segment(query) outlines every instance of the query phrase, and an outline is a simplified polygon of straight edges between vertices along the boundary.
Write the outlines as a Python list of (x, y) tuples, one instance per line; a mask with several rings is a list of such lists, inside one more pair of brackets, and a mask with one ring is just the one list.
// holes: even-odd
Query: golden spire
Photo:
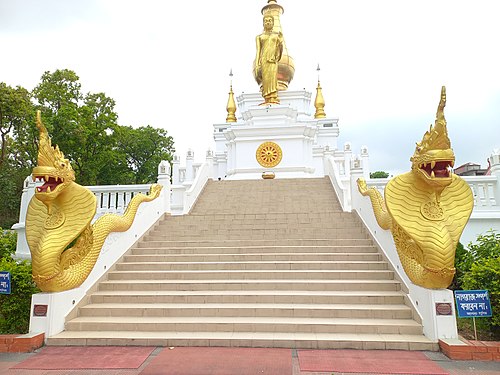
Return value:
[(325, 103), (322, 92), (322, 89), (320, 85), (319, 74), (320, 68), (318, 63), (317, 72), (318, 70), (318, 84), (316, 90), (317, 91), (315, 101), (314, 103), (316, 110), (314, 117), (317, 119), (324, 118), (326, 117), (326, 114), (324, 110)]
[(226, 123), (233, 122), (237, 122), (236, 115), (235, 117), (236, 108), (236, 104), (234, 98), (234, 94), (232, 88), (232, 78), (233, 74), (231, 69), (229, 74), (230, 78), (230, 89), (229, 96), (226, 108), (228, 114), (226, 118)]

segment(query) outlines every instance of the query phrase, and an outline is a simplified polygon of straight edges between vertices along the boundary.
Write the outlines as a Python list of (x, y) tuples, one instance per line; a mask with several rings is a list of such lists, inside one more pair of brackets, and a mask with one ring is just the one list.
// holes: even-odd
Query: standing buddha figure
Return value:
[(253, 65), (253, 74), (256, 81), (260, 88), (264, 101), (261, 105), (274, 104), (279, 104), (278, 91), (282, 91), (287, 90), (289, 84), (293, 77), (295, 70), (293, 60), (288, 53), (281, 26), (280, 17), (283, 13), (283, 8), (274, 0), (268, 0), (266, 5), (262, 8), (264, 32), (256, 37), (256, 56)]
[(278, 93), (278, 63), (282, 57), (283, 49), (283, 36), (281, 31), (277, 33), (273, 32), (274, 18), (270, 14), (263, 17), (264, 32), (256, 37), (256, 57), (254, 63), (254, 73), (257, 77), (260, 72), (261, 84), (261, 89), (262, 95), (265, 100), (263, 104), (279, 104)]

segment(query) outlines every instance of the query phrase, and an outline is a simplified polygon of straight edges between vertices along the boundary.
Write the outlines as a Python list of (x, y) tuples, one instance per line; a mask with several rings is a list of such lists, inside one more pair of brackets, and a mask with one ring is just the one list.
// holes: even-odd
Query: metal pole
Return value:
[(474, 331), (475, 339), (477, 342), (477, 333), (476, 326), (475, 317), (473, 317), (473, 321)]

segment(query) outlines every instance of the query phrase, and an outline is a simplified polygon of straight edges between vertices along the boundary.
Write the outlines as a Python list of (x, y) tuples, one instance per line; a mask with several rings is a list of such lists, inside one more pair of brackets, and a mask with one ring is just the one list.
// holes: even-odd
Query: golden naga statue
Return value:
[(469, 185), (458, 176), (453, 174), (451, 169), (454, 165), (455, 158), (447, 132), (444, 110), (446, 102), (446, 91), (443, 85), (435, 122), (425, 134), (421, 142), (417, 143), (415, 152), (410, 160), (412, 164), (411, 171), (391, 179), (385, 189), (385, 200), (375, 188), (368, 188), (364, 179), (358, 179), (358, 188), (361, 194), (370, 198), (378, 224), (384, 229), (390, 229), (393, 236), (397, 251), (405, 272), (413, 283), (422, 287), (435, 289), (448, 287), (452, 282), (455, 272), (454, 263), (456, 246), (473, 209), (473, 196)]
[(264, 104), (279, 104), (278, 91), (278, 64), (282, 56), (283, 50), (283, 35), (281, 31), (277, 33), (273, 32), (274, 22), (274, 17), (271, 15), (264, 15), (263, 20), (264, 32), (256, 37), (256, 57), (254, 63), (254, 75), (261, 84), (261, 92), (264, 99)]
[(91, 221), (96, 211), (96, 198), (91, 191), (75, 183), (75, 174), (70, 164), (58, 147), (52, 147), (48, 133), (41, 121), (40, 110), (37, 114), (37, 124), (40, 134), (38, 164), (33, 170), (33, 179), (44, 182), (42, 186), (36, 188), (35, 194), (28, 207), (26, 222), (26, 235), (32, 258), (32, 268), (33, 278), (39, 288), (45, 292), (56, 292), (72, 289), (81, 285), (89, 275), (95, 264), (105, 240), (110, 232), (126, 231), (132, 224), (139, 205), (145, 201), (150, 201), (159, 196), (162, 186), (155, 184), (151, 186), (149, 195), (138, 194), (130, 202), (123, 216), (108, 214), (102, 216), (91, 226)]

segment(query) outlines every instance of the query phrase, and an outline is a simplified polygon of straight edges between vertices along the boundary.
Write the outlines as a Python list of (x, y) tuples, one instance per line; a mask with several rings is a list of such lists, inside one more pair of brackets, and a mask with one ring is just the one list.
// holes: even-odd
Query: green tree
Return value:
[(154, 128), (148, 125), (148, 126), (136, 128), (120, 126), (117, 130), (117, 146), (125, 155), (129, 169), (134, 172), (134, 179), (133, 183), (139, 184), (156, 182), (157, 172), (157, 167), (161, 160), (167, 160), (171, 162), (173, 154), (175, 150), (173, 146), (174, 143), (172, 137), (167, 135), (167, 130)]
[(19, 138), (26, 137), (30, 132), (30, 123), (33, 117), (34, 109), (30, 99), (30, 94), (26, 89), (19, 87), (13, 88), (2, 82), (0, 85), (0, 182), (0, 195), (2, 198), (0, 201), (0, 226), (9, 227), (17, 221), (23, 182), (33, 165), (33, 153), (28, 150), (33, 150), (33, 142), (27, 142), (25, 146), (20, 147)]
[(101, 170), (107, 168), (113, 168), (108, 161), (119, 159), (118, 155), (113, 155), (116, 141), (112, 135), (117, 126), (117, 115), (114, 109), (115, 101), (102, 93), (94, 93), (82, 94), (78, 76), (72, 70), (58, 70), (54, 72), (45, 72), (41, 79), (41, 83), (34, 89), (33, 94), (42, 110), (43, 119), (52, 137), (52, 144), (57, 144), (70, 161), (75, 172), (78, 183), (85, 185), (95, 185), (105, 183), (121, 183), (121, 181), (109, 181), (100, 179)]
[(382, 171), (378, 171), (370, 173), (370, 178), (372, 179), (381, 178), (385, 178), (389, 177), (389, 173)]

